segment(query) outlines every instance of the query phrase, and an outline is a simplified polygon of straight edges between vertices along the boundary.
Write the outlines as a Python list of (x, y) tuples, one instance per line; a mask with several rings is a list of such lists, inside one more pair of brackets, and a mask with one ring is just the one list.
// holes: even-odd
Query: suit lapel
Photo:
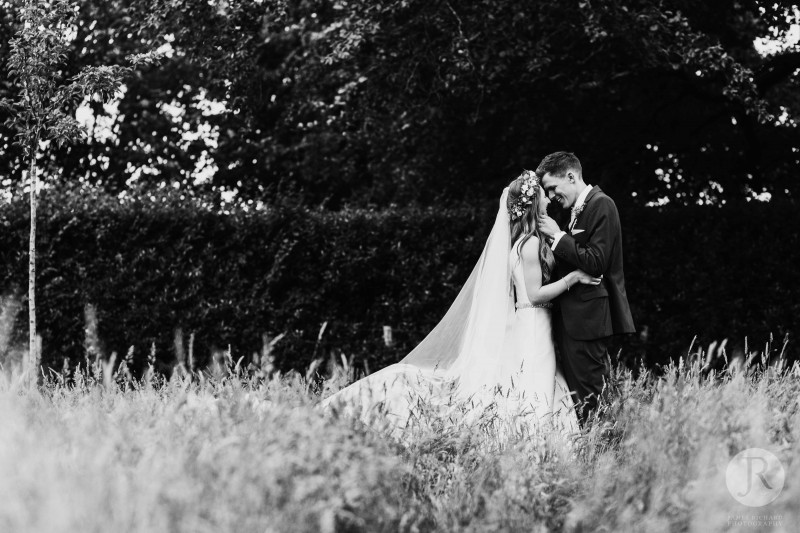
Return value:
[(589, 206), (589, 202), (590, 203), (594, 196), (601, 192), (600, 186), (594, 186), (589, 192), (586, 197), (583, 203), (583, 207), (580, 214), (576, 217), (573, 226), (569, 228), (570, 234), (578, 225), (578, 221)]

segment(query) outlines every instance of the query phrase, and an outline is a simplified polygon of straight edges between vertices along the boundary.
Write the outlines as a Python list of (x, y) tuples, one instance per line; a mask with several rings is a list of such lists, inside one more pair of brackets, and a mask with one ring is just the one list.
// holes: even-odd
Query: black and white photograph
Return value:
[(799, 532), (800, 517), (800, 4), (791, 2), (651, 0), (0, 0), (0, 533), (707, 532)]

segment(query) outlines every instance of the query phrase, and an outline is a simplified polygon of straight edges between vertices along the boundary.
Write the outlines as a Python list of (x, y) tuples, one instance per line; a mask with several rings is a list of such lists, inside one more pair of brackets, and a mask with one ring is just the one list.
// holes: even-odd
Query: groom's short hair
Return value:
[(582, 167), (579, 160), (574, 153), (563, 151), (548, 154), (541, 162), (535, 172), (540, 179), (549, 173), (555, 176), (562, 177), (570, 170), (575, 171), (578, 175), (582, 177)]

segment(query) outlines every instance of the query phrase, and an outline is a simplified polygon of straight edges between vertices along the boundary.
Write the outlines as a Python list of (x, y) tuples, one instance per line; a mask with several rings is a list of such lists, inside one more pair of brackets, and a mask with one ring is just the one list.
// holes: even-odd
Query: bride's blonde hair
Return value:
[(529, 204), (520, 206), (523, 195), (522, 187), (526, 182), (530, 185), (530, 181), (526, 177), (526, 172), (510, 183), (507, 198), (507, 206), (510, 212), (521, 207), (522, 215), (511, 219), (510, 226), (511, 240), (512, 246), (523, 234), (524, 236), (516, 246), (518, 258), (521, 258), (521, 247), (533, 236), (538, 237), (539, 257), (542, 274), (542, 284), (547, 283), (551, 279), (555, 261), (552, 251), (540, 234), (538, 226), (537, 216), (539, 209), (541, 195), (543, 191), (537, 179), (533, 186), (535, 191)]

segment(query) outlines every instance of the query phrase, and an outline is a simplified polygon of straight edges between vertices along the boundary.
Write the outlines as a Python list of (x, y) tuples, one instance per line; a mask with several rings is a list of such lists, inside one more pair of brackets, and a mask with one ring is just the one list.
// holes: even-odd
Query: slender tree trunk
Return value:
[(29, 344), (30, 380), (31, 386), (38, 384), (41, 361), (40, 347), (38, 342), (37, 333), (35, 288), (36, 288), (36, 225), (38, 172), (34, 153), (31, 157), (29, 166), (30, 198), (30, 225), (29, 248)]

